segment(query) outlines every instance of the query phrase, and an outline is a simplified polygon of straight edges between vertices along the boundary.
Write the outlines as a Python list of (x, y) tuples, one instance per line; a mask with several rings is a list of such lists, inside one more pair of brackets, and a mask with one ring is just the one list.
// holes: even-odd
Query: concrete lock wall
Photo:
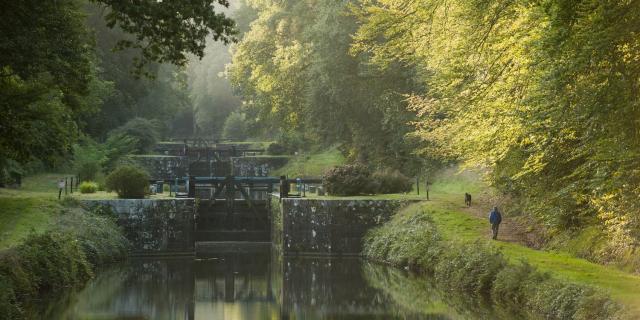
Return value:
[(357, 255), (361, 254), (363, 238), (368, 230), (389, 220), (398, 209), (409, 202), (398, 200), (336, 200), (293, 198), (279, 199), (276, 195), (271, 198), (272, 218), (272, 241), (276, 247), (280, 247), (285, 255)]
[(231, 158), (233, 169), (233, 174), (237, 176), (266, 177), (270, 175), (272, 171), (285, 165), (290, 158), (287, 156), (251, 156), (247, 157), (235, 157)]
[(165, 253), (194, 252), (196, 203), (194, 199), (116, 199), (112, 200), (82, 200), (83, 205), (91, 209), (99, 207), (116, 215), (118, 223), (123, 229), (125, 236), (131, 243), (131, 252), (140, 254), (149, 253)]
[(185, 157), (177, 156), (151, 155), (138, 155), (134, 156), (129, 156), (125, 161), (139, 166), (147, 171), (152, 179), (164, 180), (177, 178), (181, 178), (187, 175), (187, 161)]

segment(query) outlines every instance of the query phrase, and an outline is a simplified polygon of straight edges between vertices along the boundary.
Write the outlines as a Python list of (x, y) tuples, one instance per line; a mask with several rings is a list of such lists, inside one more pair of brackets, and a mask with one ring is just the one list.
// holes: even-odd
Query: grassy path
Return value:
[[(640, 276), (633, 275), (614, 268), (592, 263), (586, 260), (573, 257), (566, 253), (537, 250), (529, 248), (521, 244), (517, 236), (507, 238), (508, 241), (494, 241), (490, 240), (490, 228), (486, 218), (477, 213), (483, 212), (482, 207), (478, 210), (470, 210), (462, 208), (458, 202), (459, 195), (443, 193), (432, 196), (432, 201), (424, 202), (411, 206), (405, 210), (425, 210), (430, 212), (441, 234), (448, 239), (464, 241), (490, 241), (500, 248), (507, 259), (515, 263), (524, 259), (541, 270), (550, 273), (553, 277), (600, 288), (610, 293), (613, 298), (621, 303), (626, 307), (633, 318), (640, 318)], [(506, 225), (510, 223), (508, 218), (504, 218)], [(485, 211), (490, 211), (488, 206)]]

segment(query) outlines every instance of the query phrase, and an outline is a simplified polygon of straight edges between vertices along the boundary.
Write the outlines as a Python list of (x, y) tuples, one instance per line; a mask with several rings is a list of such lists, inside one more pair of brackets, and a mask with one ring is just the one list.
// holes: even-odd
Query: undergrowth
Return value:
[(78, 208), (65, 208), (53, 228), (43, 233), (32, 233), (20, 244), (0, 252), (0, 319), (24, 319), (29, 317), (27, 309), (40, 295), (54, 293), (69, 288), (81, 285), (91, 278), (96, 267), (103, 264), (124, 258), (128, 244), (112, 217), (84, 211)]
[(605, 294), (594, 288), (556, 279), (539, 271), (525, 261), (518, 263), (509, 263), (500, 250), (486, 243), (446, 240), (442, 237), (429, 213), (420, 210), (415, 212), (405, 211), (398, 214), (388, 223), (369, 232), (366, 238), (363, 253), (367, 258), (424, 273), (433, 277), (438, 285), (449, 290), (474, 296), (480, 299), (490, 299), (501, 305), (508, 307), (515, 313), (532, 315), (546, 319), (619, 319), (622, 313), (621, 307)]

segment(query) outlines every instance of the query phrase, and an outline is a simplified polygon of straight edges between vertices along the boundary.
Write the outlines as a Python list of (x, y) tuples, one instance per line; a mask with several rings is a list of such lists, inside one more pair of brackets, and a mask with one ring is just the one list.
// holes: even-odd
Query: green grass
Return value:
[[(434, 183), (430, 188), (430, 201), (423, 201), (406, 207), (397, 214), (402, 215), (416, 215), (423, 211), (428, 213), (432, 218), (439, 232), (445, 240), (464, 242), (470, 243), (478, 241), (487, 243), (500, 249), (509, 262), (514, 263), (525, 260), (543, 272), (547, 272), (553, 277), (575, 283), (599, 288), (610, 294), (613, 299), (625, 306), (631, 316), (640, 318), (640, 277), (620, 270), (612, 266), (606, 266), (590, 262), (584, 259), (579, 258), (565, 251), (552, 251), (536, 250), (514, 243), (490, 240), (490, 229), (487, 219), (474, 216), (461, 210), (464, 192), (470, 192), (477, 200), (493, 193), (491, 189), (481, 182), (479, 175), (469, 172), (458, 173), (451, 169), (433, 178)], [(396, 199), (421, 200), (417, 195), (377, 195), (375, 196), (349, 197), (324, 197), (328, 199)], [(574, 241), (566, 242), (580, 249), (590, 245), (578, 242), (592, 240), (597, 238), (597, 232), (586, 230)], [(483, 202), (475, 202), (478, 206)]]
[(490, 228), (486, 219), (478, 218), (460, 210), (460, 203), (465, 189), (472, 193), (480, 193), (487, 188), (478, 182), (468, 181), (464, 176), (457, 179), (443, 180), (435, 183), (432, 187), (431, 201), (412, 205), (404, 209), (401, 214), (410, 214), (418, 210), (425, 210), (430, 213), (439, 231), (445, 239), (470, 242), (475, 241), (486, 241), (499, 248), (510, 262), (525, 260), (542, 271), (549, 272), (553, 277), (600, 288), (610, 293), (611, 297), (624, 305), (632, 315), (640, 317), (640, 277), (617, 269), (613, 267), (601, 265), (573, 256), (567, 252), (535, 250), (518, 244), (490, 240)]
[(40, 198), (0, 197), (0, 250), (17, 245), (31, 233), (42, 233), (50, 227), (55, 215), (59, 214), (62, 208), (60, 204), (52, 199)]
[[(613, 268), (592, 263), (586, 260), (574, 257), (566, 253), (535, 250), (517, 244), (497, 241), (491, 243), (501, 249), (506, 258), (511, 262), (517, 262), (524, 259), (542, 271), (549, 272), (552, 276), (574, 282), (598, 287), (609, 292), (613, 298), (626, 306), (635, 314), (640, 315), (640, 277)], [(442, 208), (442, 203), (435, 202), (426, 204), (420, 204), (424, 209), (429, 210), (441, 234), (447, 239), (470, 241), (489, 239), (490, 230), (486, 221), (455, 210)]]
[(321, 177), (325, 171), (337, 165), (345, 164), (345, 158), (337, 148), (332, 148), (325, 151), (311, 154), (303, 154), (292, 157), (290, 161), (283, 167), (273, 172), (274, 176), (286, 175), (291, 178), (300, 177)]
[[(17, 245), (31, 233), (42, 233), (50, 228), (55, 218), (64, 209), (58, 198), (57, 182), (60, 178), (73, 176), (71, 174), (57, 173), (46, 173), (24, 177), (21, 189), (0, 189), (0, 250)], [(118, 199), (116, 193), (101, 191), (91, 194), (81, 194), (78, 190), (67, 196), (80, 200)], [(170, 198), (168, 192), (154, 195), (149, 198), (155, 199)]]

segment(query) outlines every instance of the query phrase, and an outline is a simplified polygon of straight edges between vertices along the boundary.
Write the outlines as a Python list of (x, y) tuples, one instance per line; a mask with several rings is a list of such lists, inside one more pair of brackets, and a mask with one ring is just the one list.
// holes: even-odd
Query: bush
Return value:
[(383, 194), (400, 193), (404, 193), (412, 191), (413, 186), (413, 182), (411, 178), (407, 177), (398, 171), (385, 169), (386, 170), (376, 171), (372, 176), (378, 187), (377, 193)]
[(506, 304), (511, 305), (516, 308), (520, 307), (528, 301), (528, 290), (537, 286), (550, 277), (546, 274), (540, 273), (532, 266), (523, 260), (520, 264), (507, 266), (499, 272), (492, 288), (491, 295), (494, 301), (499, 304)]
[(350, 196), (364, 194), (373, 194), (377, 188), (375, 182), (371, 177), (371, 173), (367, 167), (357, 164), (353, 165), (345, 165), (335, 167), (326, 172), (323, 178), (323, 185), (327, 192), (332, 195), (345, 196)]
[(80, 184), (79, 189), (82, 194), (86, 194), (95, 193), (98, 189), (98, 185), (96, 182), (90, 181), (85, 181)]
[(137, 153), (145, 153), (151, 150), (156, 144), (160, 136), (160, 130), (161, 124), (154, 120), (150, 120), (143, 118), (135, 118), (130, 120), (124, 125), (113, 130), (109, 134), (109, 139), (117, 141), (130, 139), (131, 137), (135, 142), (135, 148)]
[(52, 230), (44, 234), (30, 234), (20, 246), (0, 252), (0, 319), (20, 319), (31, 318), (24, 306), (42, 294), (59, 292), (82, 284), (93, 275), (93, 271), (97, 265), (119, 260), (125, 257), (128, 243), (111, 217), (101, 217), (77, 208), (65, 210)]
[(497, 249), (489, 243), (446, 241), (438, 235), (438, 231), (428, 213), (420, 210), (411, 211), (405, 209), (383, 225), (368, 232), (364, 242), (363, 253), (367, 258), (433, 274), (437, 284), (448, 291), (458, 292), (466, 296), (470, 294), (479, 298), (491, 297), (497, 305), (504, 306), (511, 311), (527, 315), (534, 315), (542, 319), (620, 319), (621, 307), (606, 295), (592, 288), (559, 280), (540, 272), (525, 262), (511, 266)]
[(378, 171), (372, 174), (367, 167), (359, 164), (349, 165), (338, 166), (326, 172), (323, 178), (323, 184), (328, 193), (332, 195), (344, 196), (348, 196), (364, 194), (384, 194), (410, 192), (413, 186), (413, 180), (405, 176), (397, 170), (389, 170), (387, 169)]
[(477, 242), (472, 244), (461, 244), (451, 243), (444, 251), (444, 255), (438, 259), (439, 261), (435, 268), (435, 277), (437, 281), (462, 292), (466, 292), (480, 296), (488, 296), (492, 288), (492, 285), (497, 275), (506, 265), (506, 261), (500, 252), (490, 245)]
[(267, 148), (267, 154), (272, 155), (283, 155), (288, 154), (290, 153), (284, 145), (280, 143), (274, 142), (276, 143), (271, 143)]
[(115, 169), (112, 173), (107, 176), (106, 181), (106, 185), (107, 191), (115, 191), (120, 198), (126, 198), (137, 199), (144, 198), (149, 186), (150, 177), (145, 171), (136, 167), (128, 165), (124, 165)]

